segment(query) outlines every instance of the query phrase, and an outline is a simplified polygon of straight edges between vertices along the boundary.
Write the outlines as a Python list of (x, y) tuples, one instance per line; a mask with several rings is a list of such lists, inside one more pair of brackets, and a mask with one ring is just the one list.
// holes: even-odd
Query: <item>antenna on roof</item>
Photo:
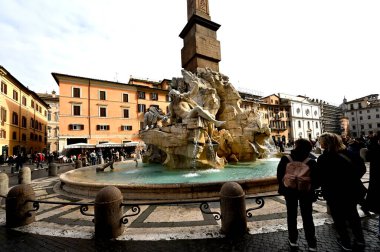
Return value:
[(115, 72), (115, 74), (114, 81), (117, 82), (118, 82), (118, 72)]

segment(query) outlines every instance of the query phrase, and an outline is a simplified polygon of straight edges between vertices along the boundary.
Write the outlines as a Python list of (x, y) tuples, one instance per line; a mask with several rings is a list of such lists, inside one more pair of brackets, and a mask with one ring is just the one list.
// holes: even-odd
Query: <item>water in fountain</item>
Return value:
[(207, 153), (206, 151), (207, 160), (211, 161), (214, 165), (215, 164), (216, 158), (216, 156), (214, 148), (212, 143), (212, 139), (211, 138), (207, 132), (206, 130), (205, 132), (206, 134), (208, 139), (207, 142)]
[(196, 165), (197, 160), (198, 146), (198, 142), (200, 135), (200, 131), (199, 129), (195, 129), (194, 144), (193, 154), (192, 167), (193, 171), (187, 176), (192, 177), (198, 176)]

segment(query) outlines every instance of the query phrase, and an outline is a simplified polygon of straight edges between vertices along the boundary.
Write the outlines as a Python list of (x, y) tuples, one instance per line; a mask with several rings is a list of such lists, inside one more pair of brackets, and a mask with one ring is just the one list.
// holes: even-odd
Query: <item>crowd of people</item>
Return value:
[[(277, 177), (279, 184), (279, 194), (284, 195), (287, 209), (288, 241), (291, 248), (297, 247), (298, 234), (297, 225), (297, 212), (299, 204), (306, 239), (310, 251), (317, 251), (317, 240), (312, 213), (313, 209), (312, 205), (317, 199), (317, 191), (321, 190), (323, 198), (325, 199), (337, 233), (337, 242), (344, 251), (350, 251), (354, 249), (361, 252), (365, 246), (365, 240), (357, 207), (360, 204), (364, 213), (372, 212), (378, 214), (380, 213), (380, 202), (379, 198), (380, 186), (380, 132), (367, 137), (359, 149), (352, 139), (344, 141), (339, 135), (332, 133), (323, 133), (318, 140), (322, 153), (317, 159), (311, 152), (313, 145), (308, 139), (298, 139), (294, 144), (294, 148), (290, 154), (282, 157), (277, 167)], [(368, 189), (363, 185), (361, 178), (366, 172), (365, 160), (370, 163), (370, 177)], [(380, 219), (379, 221), (378, 237), (380, 238)]]

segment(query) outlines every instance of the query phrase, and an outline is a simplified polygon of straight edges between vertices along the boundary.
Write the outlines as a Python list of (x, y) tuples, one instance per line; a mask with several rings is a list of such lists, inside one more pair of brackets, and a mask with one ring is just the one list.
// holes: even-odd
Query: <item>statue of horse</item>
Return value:
[(152, 105), (144, 115), (144, 122), (143, 129), (145, 130), (152, 129), (157, 127), (157, 122), (161, 120), (165, 122), (168, 120), (168, 117), (163, 113), (161, 109), (157, 109), (157, 108), (153, 106)]

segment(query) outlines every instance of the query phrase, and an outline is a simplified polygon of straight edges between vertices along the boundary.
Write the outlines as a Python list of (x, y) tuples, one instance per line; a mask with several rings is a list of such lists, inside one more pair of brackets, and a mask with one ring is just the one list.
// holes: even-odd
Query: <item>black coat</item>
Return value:
[[(319, 172), (322, 191), (324, 197), (328, 202), (331, 201), (346, 203), (352, 202), (357, 203), (362, 195), (362, 191), (363, 185), (360, 179), (366, 171), (366, 168), (364, 162), (360, 157), (351, 152), (345, 150), (338, 153), (324, 151), (322, 155), (318, 159), (317, 163), (320, 170)], [(339, 154), (343, 154), (346, 158), (345, 158)]]
[[(285, 174), (287, 164), (291, 161), (285, 156), (283, 156), (280, 161), (277, 168), (277, 178), (279, 186), (278, 193), (285, 196), (285, 195), (294, 194), (296, 190), (292, 189), (286, 188), (283, 183), (283, 179)], [(319, 186), (318, 177), (317, 172), (318, 172), (317, 168), (317, 164), (315, 160), (314, 159), (310, 159), (307, 163), (307, 164), (310, 168), (310, 175), (311, 179), (312, 189), (310, 192), (310, 196), (314, 197), (314, 189), (318, 188)], [(293, 150), (290, 155), (293, 160), (294, 161), (298, 161), (303, 162), (306, 158), (310, 157), (306, 154), (300, 154), (296, 152)]]
[(380, 213), (380, 196), (379, 198), (380, 192), (380, 145), (374, 145), (376, 146), (369, 147), (366, 158), (370, 163), (370, 179), (366, 200), (366, 205), (370, 211), (378, 213)]

